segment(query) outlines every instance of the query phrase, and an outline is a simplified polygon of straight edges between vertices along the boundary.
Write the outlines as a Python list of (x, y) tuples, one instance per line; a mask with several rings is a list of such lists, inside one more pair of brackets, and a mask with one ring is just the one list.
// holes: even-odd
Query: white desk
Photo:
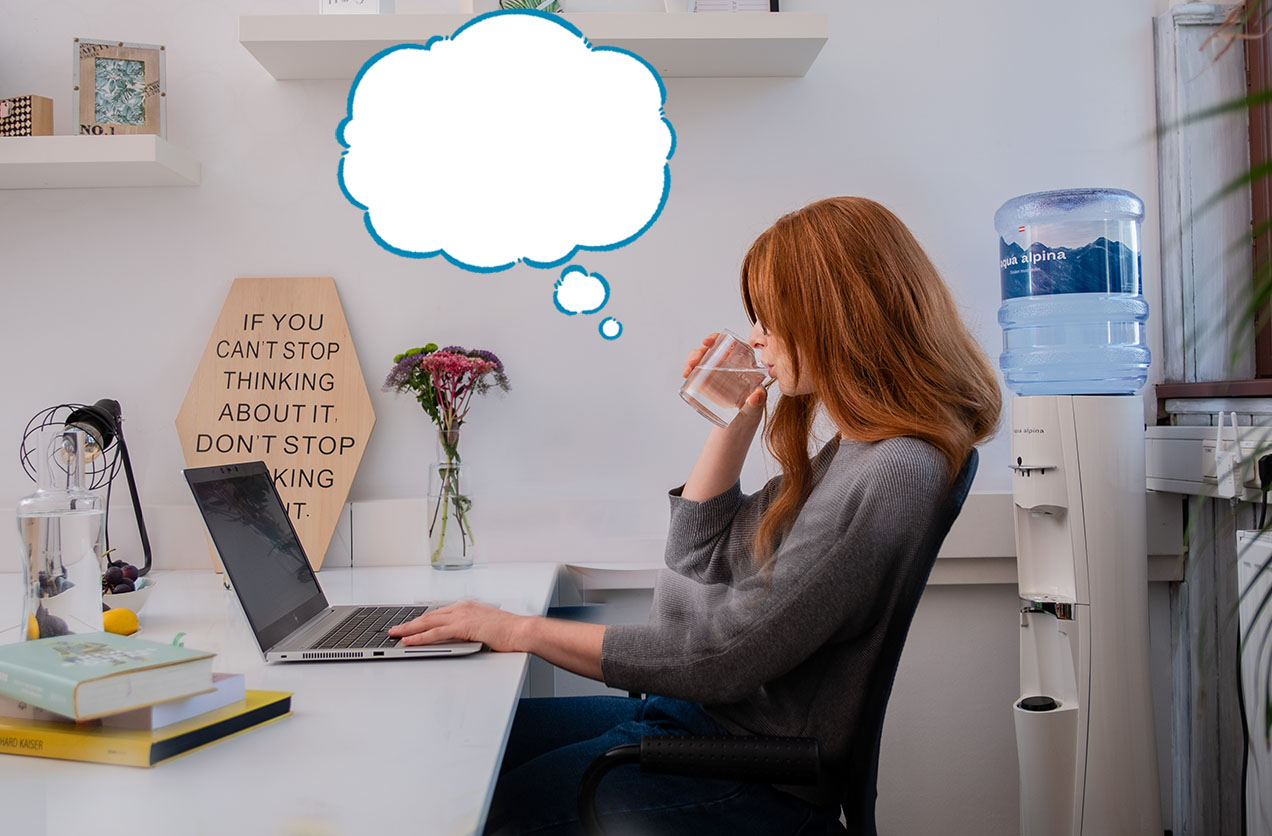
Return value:
[[(293, 691), (292, 716), (148, 770), (0, 754), (0, 833), (16, 835), (74, 836), (215, 834), (287, 836), (350, 836), (396, 832), (442, 836), (476, 833), (484, 822), (528, 662), (526, 654), (482, 652), (466, 657), (264, 665), (236, 600), (212, 571), (154, 572), (157, 585), (141, 614), (142, 636), (165, 642), (184, 630), (186, 645), (217, 652), (214, 670), (246, 673), (248, 688)], [(462, 572), (438, 572), (428, 567), (324, 569), (319, 580), (332, 603), (410, 602), (470, 597), (495, 603), (514, 613), (544, 614), (557, 577), (555, 564), (489, 564)], [(20, 615), (20, 575), (0, 574), (0, 625), (16, 624)], [(348, 768), (344, 778), (334, 777), (341, 766)]]

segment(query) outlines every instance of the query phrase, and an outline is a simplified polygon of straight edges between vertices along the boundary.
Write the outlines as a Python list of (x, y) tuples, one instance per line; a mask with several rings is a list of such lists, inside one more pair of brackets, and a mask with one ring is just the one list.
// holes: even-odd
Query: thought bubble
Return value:
[(614, 340), (621, 336), (623, 329), (622, 323), (613, 317), (607, 317), (601, 321), (598, 330), (602, 337), (608, 340)]
[(609, 285), (603, 276), (597, 273), (588, 273), (584, 267), (572, 265), (564, 270), (554, 286), (554, 303), (559, 311), (567, 315), (596, 313), (602, 309), (608, 300), (610, 292)]
[(383, 50), (365, 64), (350, 87), (347, 116), (337, 128), (337, 138), (346, 148), (339, 165), (339, 183), (346, 197), (364, 212), (365, 227), (380, 245), (401, 256), (424, 258), (440, 255), (463, 269), (491, 273), (522, 262), (535, 267), (557, 267), (580, 250), (611, 250), (632, 242), (653, 224), (666, 201), (670, 180), (668, 161), (675, 151), (674, 129), (662, 113), (666, 89), (651, 65), (631, 52), (611, 47), (593, 47), (577, 28), (554, 15), (532, 10), (508, 10), (479, 15), (447, 37), (435, 37), (423, 46), (406, 44)]

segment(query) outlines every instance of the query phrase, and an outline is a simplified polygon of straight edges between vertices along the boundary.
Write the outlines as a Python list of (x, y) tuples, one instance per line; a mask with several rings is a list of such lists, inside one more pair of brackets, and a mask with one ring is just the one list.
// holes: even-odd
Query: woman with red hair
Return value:
[[(586, 765), (606, 750), (650, 734), (754, 734), (816, 737), (831, 780), (848, 749), (902, 569), (915, 559), (927, 525), (973, 446), (994, 433), (1002, 403), (996, 373), (965, 326), (942, 278), (905, 225), (883, 206), (865, 198), (841, 197), (819, 201), (781, 218), (752, 244), (741, 269), (741, 295), (753, 328), (748, 339), (782, 393), (765, 423), (766, 390), (757, 388), (728, 428), (713, 428), (684, 485), (670, 492), (671, 524), (649, 624), (609, 626), (518, 616), (467, 602), (438, 610), (392, 630), (410, 644), (457, 639), (484, 641), (491, 649), (531, 652), (563, 668), (647, 698), (590, 697), (523, 699), (514, 722), (486, 830), (489, 834), (579, 834), (576, 791)], [(824, 792), (615, 770), (597, 792), (597, 811), (610, 834), (784, 835), (840, 832), (839, 811)], [(762, 421), (765, 441), (783, 472), (750, 496), (740, 490), (739, 473)], [(810, 456), (815, 419), (824, 413), (835, 435)], [(698, 363), (715, 334), (688, 354), (684, 375)]]

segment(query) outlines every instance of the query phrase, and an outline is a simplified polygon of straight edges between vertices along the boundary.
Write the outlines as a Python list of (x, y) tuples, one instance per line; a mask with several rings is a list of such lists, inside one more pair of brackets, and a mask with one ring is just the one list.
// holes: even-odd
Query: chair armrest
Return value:
[(817, 740), (809, 738), (742, 736), (708, 737), (647, 735), (641, 738), (639, 762), (642, 770), (647, 772), (787, 785), (817, 785), (819, 778), (820, 758)]

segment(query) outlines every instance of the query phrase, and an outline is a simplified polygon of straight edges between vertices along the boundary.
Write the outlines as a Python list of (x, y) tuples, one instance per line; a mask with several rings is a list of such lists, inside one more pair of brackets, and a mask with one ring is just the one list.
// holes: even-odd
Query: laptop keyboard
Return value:
[(353, 611), (317, 642), (312, 645), (312, 649), (345, 648), (375, 648), (395, 646), (400, 639), (387, 635), (388, 628), (419, 616), (427, 610), (427, 606), (409, 607), (389, 607), (361, 607)]

